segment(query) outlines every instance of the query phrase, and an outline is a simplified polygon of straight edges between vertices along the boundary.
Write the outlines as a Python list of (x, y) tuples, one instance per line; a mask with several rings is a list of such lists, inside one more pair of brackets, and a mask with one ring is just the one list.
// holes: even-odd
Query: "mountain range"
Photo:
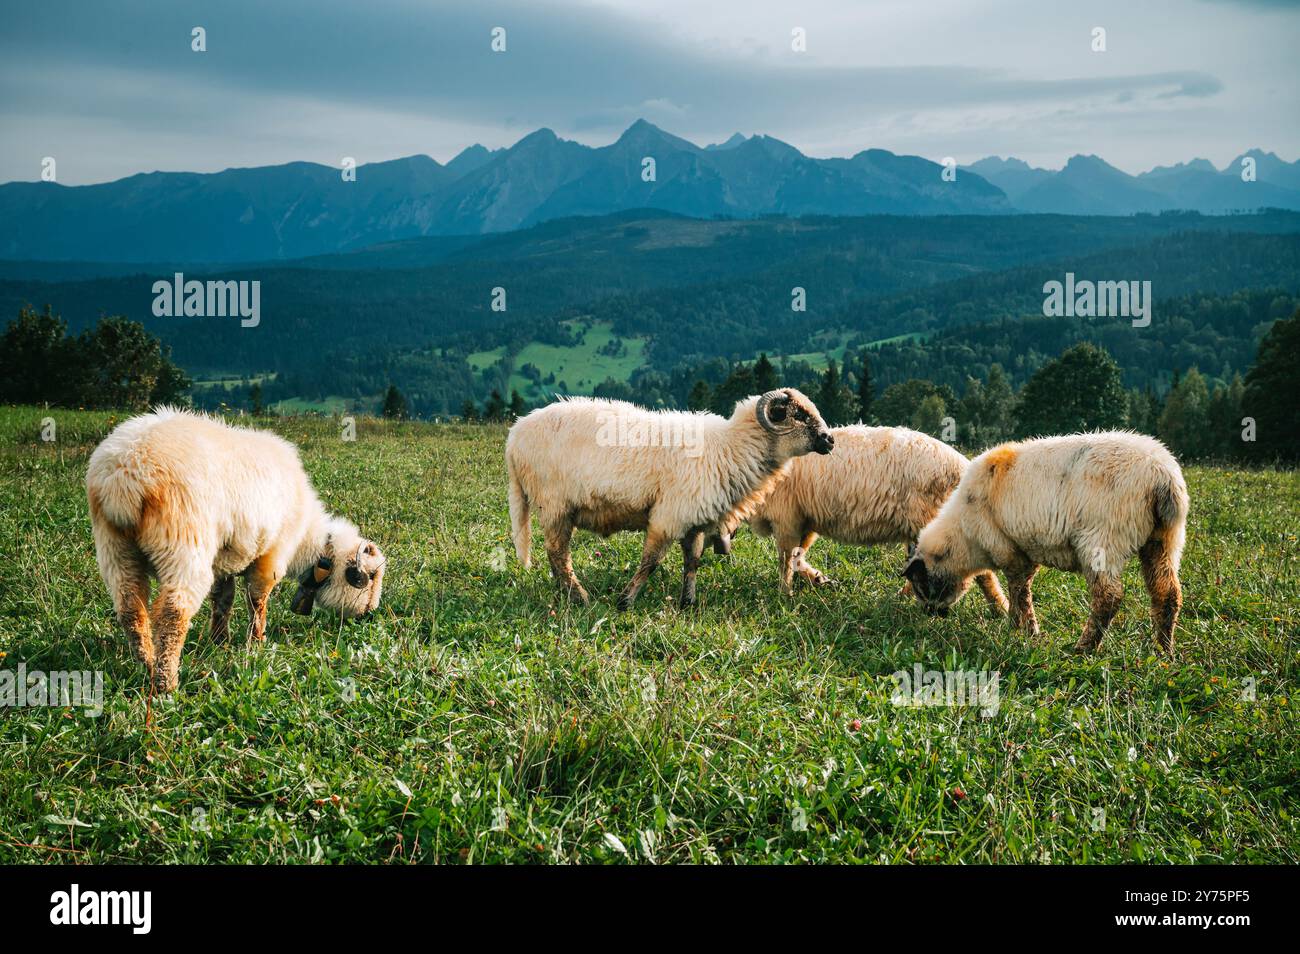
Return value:
[(1131, 176), (1093, 156), (1074, 156), (1059, 172), (1033, 168), (1018, 159), (988, 158), (964, 168), (949, 182), (941, 164), (871, 148), (847, 158), (814, 159), (774, 137), (734, 135), (724, 143), (700, 147), (639, 119), (608, 147), (588, 147), (541, 128), (502, 150), (473, 145), (444, 165), (422, 154), (359, 166), (354, 181), (346, 181), (337, 168), (306, 162), (212, 173), (151, 172), (103, 184), (69, 187), (46, 181), (0, 184), (0, 258), (30, 261), (230, 263), (289, 259), (342, 252), (415, 237), (476, 235), (524, 228), (549, 220), (649, 208), (700, 218), (782, 215), (934, 215), (1038, 212), (1116, 216), (1181, 208), (1213, 213), (1268, 207), (1300, 209), (1300, 165), (1253, 149), (1258, 181), (1242, 182), (1237, 161), (1221, 172), (1202, 159)]
[[(989, 157), (965, 167), (1001, 189), (1018, 212), (1087, 215), (1121, 215), (1158, 212), (1171, 209), (1193, 210), (1213, 214), (1264, 208), (1300, 209), (1300, 162), (1286, 163), (1275, 155), (1254, 148), (1233, 160), (1221, 171), (1205, 158), (1154, 169), (1134, 176), (1117, 169), (1095, 155), (1075, 155), (1059, 172), (1032, 167), (1020, 159)], [(1241, 178), (1245, 160), (1253, 160), (1255, 177), (1251, 182)]]

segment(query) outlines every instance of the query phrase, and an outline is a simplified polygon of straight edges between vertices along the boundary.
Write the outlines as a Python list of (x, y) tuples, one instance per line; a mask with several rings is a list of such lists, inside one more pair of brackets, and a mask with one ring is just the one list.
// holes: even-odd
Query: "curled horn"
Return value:
[(774, 434), (783, 433), (770, 418), (768, 409), (772, 402), (778, 399), (788, 401), (790, 396), (780, 389), (764, 393), (759, 399), (756, 408), (756, 417), (761, 426), (766, 430)]

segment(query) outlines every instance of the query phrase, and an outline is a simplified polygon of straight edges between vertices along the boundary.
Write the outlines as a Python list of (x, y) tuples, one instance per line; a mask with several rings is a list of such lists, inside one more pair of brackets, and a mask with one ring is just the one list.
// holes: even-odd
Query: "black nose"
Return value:
[(825, 455), (830, 453), (834, 446), (834, 437), (830, 434), (825, 432), (817, 435), (814, 442), (814, 450), (819, 454)]
[(345, 577), (348, 583), (355, 588), (361, 589), (366, 587), (369, 581), (369, 576), (360, 570), (355, 566), (348, 566), (345, 571)]

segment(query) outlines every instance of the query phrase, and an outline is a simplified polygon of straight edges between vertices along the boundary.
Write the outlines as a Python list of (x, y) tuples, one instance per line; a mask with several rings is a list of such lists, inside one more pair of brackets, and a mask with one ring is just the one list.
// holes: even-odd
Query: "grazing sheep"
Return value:
[(525, 567), (530, 566), (530, 508), (537, 508), (553, 575), (563, 590), (585, 604), (589, 598), (574, 574), (569, 547), (574, 528), (588, 529), (605, 536), (623, 530), (647, 531), (641, 564), (619, 599), (619, 609), (627, 609), (675, 539), (680, 541), (685, 561), (680, 606), (687, 607), (695, 602), (695, 579), (706, 534), (714, 534), (728, 518), (743, 517), (780, 476), (789, 460), (812, 451), (828, 455), (835, 441), (811, 400), (798, 391), (787, 387), (739, 402), (730, 419), (707, 413), (652, 412), (624, 402), (584, 398), (564, 400), (532, 412), (512, 426), (506, 446), (510, 510), (516, 553)]
[(966, 592), (972, 574), (983, 569), (1003, 568), (1008, 575), (1012, 622), (1037, 635), (1030, 583), (1040, 564), (1085, 575), (1091, 591), (1091, 614), (1075, 649), (1089, 652), (1099, 644), (1122, 599), (1121, 571), (1135, 552), (1140, 556), (1146, 587), (1150, 595), (1157, 642), (1163, 650), (1172, 651), (1174, 630), (1182, 600), (1178, 574), (1190, 501), (1181, 471), (1170, 452), (1154, 438), (1127, 432), (1107, 432), (1043, 438), (999, 446), (975, 458), (939, 515), (920, 534), (916, 552), (902, 572), (930, 611), (944, 611)]
[[(859, 424), (832, 429), (837, 452), (829, 457), (808, 456), (793, 460), (784, 479), (764, 498), (748, 521), (756, 535), (776, 538), (782, 591), (792, 593), (795, 572), (814, 585), (827, 585), (831, 580), (807, 562), (808, 551), (819, 536), (854, 545), (902, 543), (910, 547), (956, 487), (969, 462), (962, 454), (943, 442), (925, 434), (903, 428), (866, 426)], [(975, 577), (990, 604), (1005, 614), (1008, 605), (994, 574), (985, 570)]]
[[(302, 576), (291, 608), (310, 615), (314, 601), (352, 617), (374, 610), (380, 599), (385, 558), (350, 522), (328, 515), (312, 488), (293, 445), (270, 433), (232, 427), (206, 416), (165, 408), (125, 421), (110, 433), (90, 457), (86, 486), (99, 567), (136, 657), (148, 667), (155, 692), (169, 693), (177, 687), (180, 655), (192, 617), (210, 592), (213, 604), (211, 635), (216, 641), (227, 638), (237, 573), (244, 575), (251, 616), (249, 639), (264, 640), (268, 597), (276, 583), (289, 573)], [(160, 586), (150, 606), (150, 575)]]

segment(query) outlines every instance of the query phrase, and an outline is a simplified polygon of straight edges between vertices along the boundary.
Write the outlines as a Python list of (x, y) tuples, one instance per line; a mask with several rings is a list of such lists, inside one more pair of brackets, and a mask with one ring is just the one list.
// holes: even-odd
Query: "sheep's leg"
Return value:
[(631, 607), (644, 583), (659, 565), (671, 544), (671, 538), (660, 530), (653, 528), (648, 529), (644, 544), (642, 558), (638, 569), (618, 600), (618, 610), (625, 611)]
[(679, 605), (679, 609), (688, 609), (696, 604), (696, 574), (701, 561), (704, 544), (704, 536), (701, 530), (689, 531), (681, 541), (684, 562), (683, 581)]
[(732, 539), (731, 534), (724, 530), (712, 539), (712, 548), (714, 553), (719, 556), (729, 556), (732, 549)]
[(793, 595), (793, 581), (795, 566), (795, 548), (788, 549), (779, 545), (777, 549), (779, 573), (778, 581), (781, 592), (788, 597)]
[(1089, 583), (1091, 602), (1091, 611), (1083, 633), (1074, 648), (1079, 652), (1091, 652), (1098, 647), (1111, 621), (1121, 605), (1123, 593), (1122, 583), (1118, 574), (1097, 573), (1089, 576)]
[(267, 609), (271, 592), (279, 580), (269, 556), (263, 556), (254, 562), (248, 571), (245, 590), (250, 612), (250, 619), (247, 637), (249, 641), (260, 642), (265, 640)]
[(1172, 654), (1174, 631), (1182, 604), (1181, 586), (1168, 549), (1163, 538), (1153, 537), (1139, 551), (1145, 585), (1150, 596), (1156, 639), (1161, 650)]
[(1001, 615), (1007, 615), (1009, 607), (1008, 601), (1002, 590), (995, 574), (990, 571), (984, 571), (976, 575), (975, 581), (990, 606)]
[(802, 562), (802, 558), (799, 549), (800, 538), (788, 530), (783, 531), (779, 526), (773, 526), (773, 536), (777, 547), (779, 570), (779, 585), (783, 594), (788, 597), (793, 595), (794, 585), (794, 574)]
[(1034, 610), (1032, 594), (1032, 580), (1038, 569), (1037, 565), (1025, 561), (1008, 567), (1006, 571), (1010, 591), (1009, 610), (1010, 621), (1013, 627), (1024, 630), (1030, 637), (1037, 637), (1040, 633)]
[(811, 531), (804, 534), (799, 550), (798, 557), (797, 572), (810, 584), (816, 586), (830, 585), (832, 580), (807, 562), (807, 554), (813, 544), (818, 537), (817, 533)]
[(150, 585), (146, 561), (136, 544), (111, 527), (97, 522), (94, 529), (99, 567), (113, 600), (117, 619), (128, 637), (132, 652), (136, 659), (152, 669), (154, 650), (149, 608)]
[(215, 642), (223, 642), (228, 639), (230, 617), (232, 610), (235, 592), (236, 582), (234, 576), (221, 576), (214, 582), (210, 595), (212, 607), (209, 636)]
[(579, 582), (573, 569), (570, 548), (573, 526), (572, 521), (565, 519), (547, 523), (543, 528), (546, 549), (553, 577), (565, 593), (571, 598), (585, 605), (589, 602), (588, 595)]
[(180, 658), (190, 623), (212, 585), (212, 572), (206, 559), (198, 554), (182, 553), (177, 558), (178, 565), (187, 566), (185, 571), (172, 575), (164, 568), (159, 568), (160, 588), (151, 608), (151, 624), (155, 645), (152, 672), (154, 693), (165, 694), (175, 691), (178, 683)]

